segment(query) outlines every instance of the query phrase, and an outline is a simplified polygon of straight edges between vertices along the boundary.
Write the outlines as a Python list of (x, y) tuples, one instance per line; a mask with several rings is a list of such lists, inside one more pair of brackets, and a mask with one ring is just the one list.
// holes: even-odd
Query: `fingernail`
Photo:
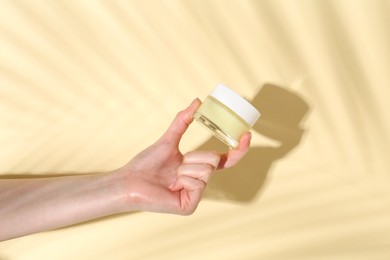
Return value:
[(197, 97), (193, 100), (193, 103), (200, 103), (201, 105), (202, 101)]

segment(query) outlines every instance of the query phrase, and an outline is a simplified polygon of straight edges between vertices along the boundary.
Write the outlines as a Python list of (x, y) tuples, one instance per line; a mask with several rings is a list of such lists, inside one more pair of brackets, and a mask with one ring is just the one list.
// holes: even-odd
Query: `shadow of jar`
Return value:
[[(280, 144), (276, 147), (268, 146), (252, 146), (244, 158), (235, 166), (231, 168), (218, 171), (212, 175), (205, 191), (204, 197), (209, 199), (224, 200), (241, 203), (250, 202), (255, 199), (259, 192), (263, 189), (268, 175), (274, 166), (276, 161), (281, 160), (301, 142), (304, 131), (301, 125), (309, 110), (308, 104), (296, 93), (279, 86), (271, 84), (265, 84), (251, 102), (261, 113), (261, 117), (252, 129), (253, 134), (258, 133), (274, 140)], [(195, 150), (211, 150), (221, 152), (226, 152), (228, 147), (214, 137), (212, 137)]]

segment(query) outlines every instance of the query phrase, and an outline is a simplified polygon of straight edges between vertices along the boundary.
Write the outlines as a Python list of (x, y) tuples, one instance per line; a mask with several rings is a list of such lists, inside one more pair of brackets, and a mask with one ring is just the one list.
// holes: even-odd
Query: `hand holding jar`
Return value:
[(113, 214), (135, 211), (148, 211), (187, 215), (193, 213), (200, 201), (210, 175), (216, 170), (233, 166), (245, 155), (249, 148), (251, 135), (248, 131), (243, 135), (237, 147), (224, 155), (209, 151), (193, 151), (183, 155), (178, 148), (181, 138), (193, 120), (193, 116), (201, 103), (199, 99), (195, 99), (188, 108), (178, 113), (168, 129), (159, 140), (133, 158), (129, 163), (119, 169), (104, 173), (86, 174), (45, 178), (5, 179), (0, 179), (0, 241), (35, 233), (67, 226)]

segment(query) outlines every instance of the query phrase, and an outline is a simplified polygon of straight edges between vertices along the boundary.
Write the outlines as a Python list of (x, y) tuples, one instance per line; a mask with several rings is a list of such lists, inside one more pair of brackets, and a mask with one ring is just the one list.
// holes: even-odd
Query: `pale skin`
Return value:
[(217, 170), (234, 166), (246, 153), (249, 148), (251, 135), (248, 131), (241, 139), (239, 146), (225, 154), (208, 151), (192, 151), (183, 155), (179, 149), (179, 143), (188, 126), (193, 122), (192, 116), (201, 103), (199, 99), (195, 99), (187, 108), (178, 113), (168, 129), (156, 142), (136, 156), (121, 168), (104, 173), (70, 176), (30, 179), (0, 179), (0, 241), (6, 240), (39, 232), (55, 229), (114, 214), (135, 211), (144, 211), (188, 215), (193, 213), (199, 204), (210, 175)]

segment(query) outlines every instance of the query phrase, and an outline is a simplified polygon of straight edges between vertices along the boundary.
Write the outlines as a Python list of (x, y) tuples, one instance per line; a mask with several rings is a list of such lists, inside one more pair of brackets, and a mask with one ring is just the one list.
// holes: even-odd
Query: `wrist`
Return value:
[(111, 193), (113, 200), (114, 208), (120, 213), (135, 211), (142, 209), (142, 196), (140, 192), (136, 187), (140, 188), (140, 184), (137, 184), (137, 177), (129, 173), (129, 169), (121, 168), (108, 173), (110, 179), (111, 185)]
[[(94, 174), (90, 174), (83, 176), (81, 176), (82, 180), (77, 186), (84, 186), (84, 191), (86, 203), (83, 209), (89, 209), (86, 211), (86, 215), (92, 214), (90, 216), (86, 217), (91, 219), (121, 213), (125, 211), (124, 206), (123, 183), (121, 178), (117, 175), (115, 171), (105, 172)], [(79, 198), (83, 197), (82, 193)], [(80, 204), (83, 205), (82, 201)]]

